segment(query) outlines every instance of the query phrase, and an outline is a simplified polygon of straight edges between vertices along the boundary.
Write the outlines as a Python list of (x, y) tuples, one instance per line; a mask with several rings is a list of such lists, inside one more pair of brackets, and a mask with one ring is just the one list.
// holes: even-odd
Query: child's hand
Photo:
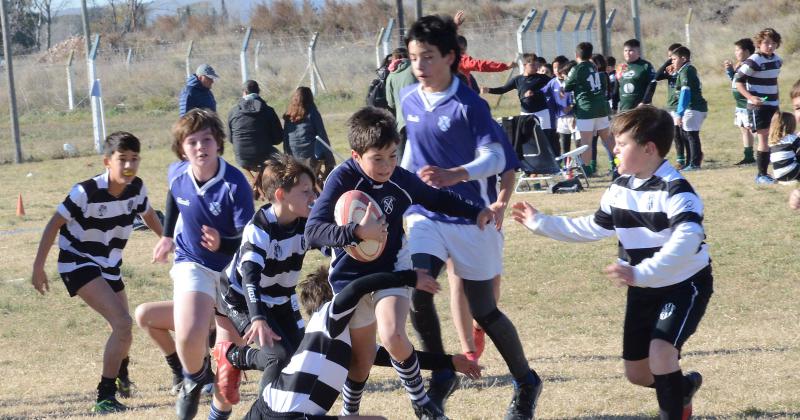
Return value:
[(381, 242), (385, 242), (388, 232), (388, 225), (385, 221), (385, 216), (375, 219), (370, 215), (374, 210), (374, 205), (370, 202), (367, 207), (366, 212), (359, 223), (355, 231), (356, 236), (362, 240), (376, 240)]
[(572, 111), (572, 105), (569, 105), (564, 108), (564, 113), (568, 114), (569, 113)]
[(507, 203), (498, 201), (492, 203), (489, 207), (494, 213), (495, 223), (497, 230), (501, 230), (504, 219), (504, 214), (507, 207)]
[(418, 290), (422, 290), (434, 294), (438, 293), (441, 288), (434, 278), (425, 270), (418, 269), (416, 270), (417, 276), (417, 281), (415, 287)]
[(604, 269), (604, 271), (609, 279), (618, 287), (629, 286), (634, 286), (635, 282), (633, 269), (630, 265), (624, 264), (616, 263), (608, 266)]
[(490, 208), (484, 208), (478, 215), (476, 219), (476, 224), (482, 231), (488, 223), (495, 219), (495, 215), (494, 211)]
[(453, 19), (456, 25), (459, 26), (466, 20), (466, 18), (464, 10), (458, 10), (455, 14)]
[(760, 97), (756, 96), (752, 96), (749, 99), (749, 101), (752, 105), (757, 106), (761, 106), (763, 103), (763, 99)]
[(49, 291), (49, 285), (46, 273), (43, 268), (39, 267), (34, 267), (32, 275), (32, 283), (34, 288), (42, 295)]
[(789, 207), (794, 210), (800, 210), (800, 189), (795, 189), (790, 193), (789, 200)]
[(456, 371), (462, 373), (472, 380), (477, 379), (481, 377), (481, 371), (484, 367), (479, 365), (475, 362), (467, 359), (463, 354), (456, 354), (452, 356), (452, 361)]
[(512, 209), (512, 216), (515, 221), (529, 228), (534, 222), (537, 214), (539, 213), (537, 209), (533, 207), (530, 203), (526, 202), (518, 202), (513, 204)]
[(163, 263), (168, 263), (168, 256), (175, 248), (173, 239), (169, 237), (162, 237), (153, 249), (153, 253), (152, 262)]
[(729, 60), (724, 60), (723, 65), (725, 70), (732, 69), (733, 69), (733, 65), (731, 61)]
[(463, 167), (459, 167), (448, 169), (441, 168), (436, 166), (427, 165), (419, 170), (418, 175), (427, 184), (437, 188), (441, 188), (451, 186), (467, 180), (469, 179), (469, 175)]
[(252, 322), (248, 330), (243, 337), (243, 338), (247, 344), (256, 342), (261, 348), (270, 347), (270, 348), (274, 346), (274, 341), (278, 341), (282, 338), (272, 331), (265, 320), (260, 320), (260, 319)]
[(221, 243), (220, 236), (219, 232), (214, 228), (209, 226), (203, 225), (202, 228), (201, 245), (210, 251), (214, 252), (218, 251)]

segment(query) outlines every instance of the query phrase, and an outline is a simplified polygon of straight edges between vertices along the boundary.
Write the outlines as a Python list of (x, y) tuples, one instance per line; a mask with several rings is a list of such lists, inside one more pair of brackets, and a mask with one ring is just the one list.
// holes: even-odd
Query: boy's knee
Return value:
[(647, 387), (653, 384), (653, 378), (651, 373), (649, 369), (646, 365), (642, 366), (629, 366), (625, 365), (625, 375), (627, 380), (632, 384)]
[(388, 351), (392, 354), (396, 353), (396, 351), (408, 347), (410, 343), (406, 335), (401, 331), (395, 330), (380, 334), (381, 343), (386, 347)]
[(149, 326), (149, 322), (148, 315), (149, 315), (146, 304), (142, 304), (136, 308), (134, 313), (134, 317), (138, 326), (143, 329), (147, 329)]
[(128, 337), (132, 336), (132, 330), (133, 320), (129, 314), (125, 313), (117, 317), (111, 321), (111, 326), (113, 331), (123, 336), (124, 337)]

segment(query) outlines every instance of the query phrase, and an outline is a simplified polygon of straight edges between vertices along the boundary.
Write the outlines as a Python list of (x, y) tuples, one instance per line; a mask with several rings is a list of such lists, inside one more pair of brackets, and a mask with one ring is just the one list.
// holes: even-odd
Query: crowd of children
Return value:
[[(683, 373), (679, 363), (682, 346), (699, 326), (713, 292), (712, 268), (703, 225), (704, 203), (680, 171), (700, 170), (704, 158), (699, 134), (709, 109), (688, 47), (672, 44), (659, 71), (641, 57), (641, 45), (635, 38), (624, 42), (624, 63), (594, 53), (592, 43), (578, 43), (573, 61), (561, 55), (549, 63), (531, 53), (520, 56), (521, 74), (498, 88), (478, 88), (470, 71), (506, 71), (512, 65), (475, 59), (464, 54), (466, 39), (457, 33), (464, 14), (455, 17), (426, 16), (413, 23), (406, 35), (406, 49), (397, 53), (395, 68), (412, 70), (414, 77), (402, 86), (387, 85), (390, 108), (402, 119), (402, 136), (391, 112), (369, 106), (354, 113), (347, 121), (351, 157), (331, 171), (310, 169), (326, 155), (311, 142), (292, 141), (309, 149), (307, 157), (274, 156), (259, 165), (250, 184), (241, 172), (223, 159), (225, 131), (215, 112), (205, 109), (187, 110), (172, 127), (172, 150), (179, 161), (169, 166), (165, 225), (156, 216), (138, 173), (140, 142), (132, 133), (116, 132), (106, 138), (104, 154), (105, 173), (75, 185), (45, 227), (33, 266), (32, 284), (42, 295), (50, 289), (44, 267), (47, 254), (58, 235), (58, 270), (70, 296), (78, 296), (109, 322), (112, 331), (105, 348), (94, 413), (126, 411), (116, 397), (130, 395), (128, 365), (133, 323), (121, 274), (122, 253), (138, 214), (159, 239), (153, 250), (153, 262), (167, 263), (172, 254), (173, 301), (144, 303), (136, 309), (136, 321), (157, 344), (172, 372), (177, 419), (195, 418), (204, 386), (215, 384), (209, 420), (228, 419), (240, 398), (241, 371), (262, 370), (258, 397), (246, 419), (316, 419), (357, 417), (372, 365), (393, 367), (409, 397), (414, 414), (421, 419), (445, 419), (445, 401), (459, 386), (457, 371), (473, 379), (480, 376), (479, 360), (487, 334), (505, 362), (513, 381), (513, 394), (504, 419), (533, 419), (544, 383), (527, 359), (514, 323), (498, 307), (504, 243), (502, 223), (519, 163), (515, 151), (478, 93), (501, 94), (516, 88), (523, 118), (534, 119), (546, 133), (556, 154), (571, 150), (573, 140), (592, 145), (583, 157), (588, 175), (596, 172), (597, 138), (608, 152), (613, 179), (593, 215), (574, 219), (544, 215), (525, 201), (512, 205), (513, 219), (534, 233), (562, 241), (587, 242), (617, 235), (620, 258), (605, 269), (612, 282), (627, 289), (622, 352), (625, 375), (632, 384), (654, 388), (663, 419), (687, 419), (692, 413), (692, 399), (704, 380), (700, 372)], [(737, 63), (724, 62), (736, 102), (734, 122), (741, 130), (745, 157), (737, 165), (757, 163), (759, 185), (800, 179), (798, 124), (800, 120), (800, 80), (791, 89), (793, 113), (778, 110), (779, 33), (769, 28), (734, 44)], [(435, 279), (446, 266), (451, 289), (451, 304), (463, 354), (446, 355), (433, 296), (441, 289)], [(382, 216), (340, 225), (333, 218), (338, 197), (353, 189), (372, 196)], [(305, 254), (314, 247), (331, 254), (330, 271), (316, 271), (300, 282)], [(368, 263), (355, 259), (344, 249), (365, 239), (384, 242), (383, 254)], [(308, 117), (322, 124), (312, 100), (298, 93), (295, 110), (287, 113), (287, 123), (302, 124)], [(650, 105), (658, 80), (668, 80), (666, 111)], [(405, 329), (409, 315), (422, 347), (415, 350)], [(339, 417), (326, 415), (341, 394), (343, 403)], [(791, 193), (789, 206), (800, 210), (800, 189)], [(676, 167), (666, 159), (674, 141), (677, 153)], [(420, 369), (433, 370), (427, 391)], [(267, 202), (256, 210), (254, 200)]]

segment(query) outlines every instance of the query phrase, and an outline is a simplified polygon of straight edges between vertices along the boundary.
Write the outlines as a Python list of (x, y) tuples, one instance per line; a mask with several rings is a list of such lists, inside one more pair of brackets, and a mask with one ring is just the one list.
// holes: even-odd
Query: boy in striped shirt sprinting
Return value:
[(619, 176), (602, 196), (599, 210), (593, 215), (575, 219), (543, 215), (528, 203), (515, 203), (513, 213), (514, 219), (535, 233), (562, 241), (579, 242), (595, 241), (616, 234), (619, 240), (619, 260), (604, 269), (610, 279), (619, 286), (628, 286), (627, 303), (623, 334), (623, 356), (626, 376), (630, 382), (641, 386), (655, 388), (662, 419), (678, 420), (690, 418), (692, 408), (692, 398), (702, 383), (702, 376), (695, 371), (683, 376), (679, 362), (682, 345), (695, 331), (703, 316), (713, 290), (710, 260), (703, 227), (703, 203), (686, 179), (665, 159), (671, 146), (673, 120), (667, 112), (650, 106), (642, 106), (616, 116), (611, 126), (616, 140), (615, 153), (619, 159)]

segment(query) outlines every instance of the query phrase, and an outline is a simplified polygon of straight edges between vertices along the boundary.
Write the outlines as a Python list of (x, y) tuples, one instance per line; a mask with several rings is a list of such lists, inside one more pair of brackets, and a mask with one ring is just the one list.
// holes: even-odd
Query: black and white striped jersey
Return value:
[(125, 188), (118, 198), (108, 192), (108, 171), (91, 179), (75, 184), (69, 194), (58, 207), (57, 212), (68, 221), (61, 227), (58, 242), (60, 250), (58, 261), (58, 269), (60, 273), (68, 273), (85, 266), (98, 265), (105, 280), (119, 280), (122, 260), (122, 252), (133, 229), (133, 222), (136, 214), (143, 213), (149, 208), (147, 191), (141, 179), (137, 177)]
[(788, 181), (797, 178), (800, 167), (798, 167), (797, 154), (800, 150), (800, 139), (796, 134), (791, 134), (784, 137), (776, 144), (770, 146), (770, 160), (773, 167), (773, 177), (779, 181)]
[(703, 226), (703, 203), (688, 182), (666, 159), (652, 176), (646, 180), (637, 179), (632, 176), (621, 176), (612, 183), (602, 197), (600, 207), (594, 215), (574, 219), (537, 214), (533, 223), (525, 225), (537, 234), (564, 241), (581, 242), (598, 240), (616, 234), (619, 241), (619, 259), (633, 267), (636, 287), (663, 287), (682, 282), (707, 266), (710, 262)]
[[(304, 234), (306, 218), (299, 218), (290, 226), (280, 226), (271, 204), (266, 204), (259, 209), (251, 220), (244, 228), (240, 247), (232, 261), (226, 268), (221, 280), (228, 283), (230, 289), (243, 296), (247, 303), (251, 320), (266, 318), (260, 301), (268, 307), (285, 304), (290, 301), (295, 311), (299, 310), (295, 289), (301, 273), (303, 262), (307, 249)], [(298, 329), (305, 325), (302, 317), (298, 317)]]
[(744, 81), (746, 90), (755, 96), (762, 97), (764, 105), (779, 106), (778, 87), (778, 77), (782, 64), (782, 60), (776, 53), (768, 57), (760, 53), (755, 53), (745, 60), (737, 70), (735, 77), (736, 81)]
[(350, 334), (348, 324), (361, 297), (368, 293), (385, 288), (408, 286), (413, 287), (416, 283), (416, 273), (410, 270), (391, 273), (376, 273), (362, 277), (351, 282), (331, 301), (326, 303), (313, 314), (307, 325), (303, 339), (288, 364), (274, 381), (266, 386), (262, 393), (262, 397), (272, 411), (282, 413), (302, 413), (316, 415), (324, 414), (331, 408), (341, 392), (348, 373), (352, 349)]

